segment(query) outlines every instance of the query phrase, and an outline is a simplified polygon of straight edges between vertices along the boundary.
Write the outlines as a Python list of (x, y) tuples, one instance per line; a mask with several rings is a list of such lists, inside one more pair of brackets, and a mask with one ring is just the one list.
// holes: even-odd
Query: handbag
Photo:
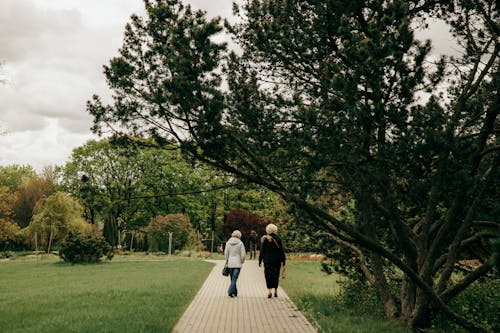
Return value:
[(228, 262), (226, 259), (226, 262), (222, 271), (222, 275), (224, 276), (228, 276), (229, 275), (229, 271)]
[(284, 279), (285, 279), (286, 275), (286, 266), (282, 266), (281, 274), (281, 278)]

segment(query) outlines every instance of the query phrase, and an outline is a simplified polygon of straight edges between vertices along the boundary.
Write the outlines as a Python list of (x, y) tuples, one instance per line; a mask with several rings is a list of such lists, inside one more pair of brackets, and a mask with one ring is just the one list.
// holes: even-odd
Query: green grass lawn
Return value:
[(358, 315), (353, 315), (349, 309), (342, 309), (332, 298), (340, 292), (341, 286), (338, 282), (342, 278), (336, 275), (327, 275), (321, 271), (319, 262), (309, 261), (293, 261), (289, 260), (287, 263), (287, 274), (285, 279), (281, 280), (281, 285), (299, 308), (311, 321), (315, 325), (320, 327), (320, 332), (345, 333), (409, 333), (411, 331), (393, 322), (378, 318), (369, 313)]
[(170, 332), (210, 272), (213, 265), (198, 259), (158, 257), (150, 256), (144, 257), (129, 256), (115, 257), (112, 261), (91, 265), (73, 265), (67, 264), (54, 257), (22, 259), (0, 262), (0, 332), (138, 332)]

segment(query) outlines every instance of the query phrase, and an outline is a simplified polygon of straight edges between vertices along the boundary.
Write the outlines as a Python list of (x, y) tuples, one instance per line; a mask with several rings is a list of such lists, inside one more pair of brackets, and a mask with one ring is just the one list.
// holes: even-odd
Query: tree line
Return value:
[(163, 251), (167, 249), (165, 237), (169, 232), (174, 232), (174, 250), (180, 250), (187, 246), (193, 249), (211, 249), (212, 241), (217, 244), (226, 238), (232, 231), (222, 226), (235, 224), (232, 211), (244, 212), (244, 218), (238, 223), (249, 224), (248, 229), (256, 228), (267, 219), (285, 219), (286, 208), (278, 196), (269, 191), (236, 182), (232, 178), (206, 166), (185, 160), (177, 147), (171, 146), (161, 150), (152, 146), (151, 140), (140, 140), (133, 144), (125, 144), (108, 139), (96, 141), (92, 140), (74, 150), (69, 160), (64, 166), (48, 167), (37, 173), (32, 167), (16, 165), (0, 167), (0, 245), (5, 249), (39, 248), (49, 252), (54, 245), (58, 246), (70, 232), (101, 235), (115, 248), (146, 251)]

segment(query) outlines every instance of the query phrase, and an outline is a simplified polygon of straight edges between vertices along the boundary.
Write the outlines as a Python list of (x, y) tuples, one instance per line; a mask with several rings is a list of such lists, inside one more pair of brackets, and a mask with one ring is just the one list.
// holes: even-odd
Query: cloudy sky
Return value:
[[(0, 165), (28, 164), (39, 170), (48, 165), (62, 165), (69, 159), (72, 150), (94, 137), (90, 131), (92, 120), (85, 110), (85, 103), (95, 93), (104, 96), (110, 96), (102, 72), (102, 65), (115, 55), (122, 42), (124, 26), (132, 13), (143, 14), (143, 0), (0, 0), (0, 60), (3, 64), (0, 70), (0, 121), (0, 153)], [(209, 16), (231, 17), (232, 0), (185, 0), (184, 2), (207, 11)], [(438, 26), (435, 37), (439, 42), (435, 44), (441, 47), (447, 45), (448, 34)]]
[[(95, 93), (105, 96), (109, 94), (101, 68), (111, 57), (115, 56), (122, 43), (124, 26), (132, 13), (143, 14), (143, 0), (0, 0), (0, 61), (3, 65), (0, 70), (0, 120), (0, 151), (0, 165), (28, 164), (39, 170), (47, 165), (62, 165), (67, 161), (73, 149), (94, 137), (90, 131), (92, 120), (85, 110), (85, 103)], [(184, 2), (207, 11), (210, 16), (231, 16), (231, 0), (192, 0)]]

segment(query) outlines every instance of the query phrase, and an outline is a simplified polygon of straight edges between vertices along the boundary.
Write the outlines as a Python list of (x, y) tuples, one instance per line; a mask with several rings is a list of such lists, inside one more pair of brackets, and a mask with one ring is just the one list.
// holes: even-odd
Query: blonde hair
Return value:
[(268, 224), (265, 229), (267, 234), (271, 234), (276, 233), (278, 229), (276, 225), (271, 223), (272, 224)]
[(242, 234), (239, 230), (234, 230), (231, 235), (233, 237), (241, 238)]

